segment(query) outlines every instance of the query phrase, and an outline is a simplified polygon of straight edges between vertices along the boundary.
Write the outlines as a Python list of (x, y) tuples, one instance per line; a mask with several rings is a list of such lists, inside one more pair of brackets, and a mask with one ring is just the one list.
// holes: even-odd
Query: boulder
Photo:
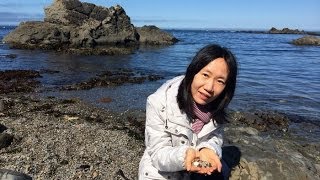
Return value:
[(319, 46), (320, 44), (320, 38), (315, 36), (306, 36), (302, 37), (292, 41), (292, 44), (299, 45), (312, 45)]
[(171, 35), (159, 29), (158, 27), (154, 26), (145, 26), (137, 28), (137, 31), (139, 35), (139, 42), (143, 44), (157, 45), (168, 44), (170, 45), (175, 43), (179, 40), (177, 39)]
[[(50, 49), (72, 53), (83, 54), (87, 55), (94, 54), (107, 54), (111, 55), (120, 54), (128, 54), (133, 52), (140, 43), (157, 44), (163, 44), (167, 45), (176, 43), (178, 40), (168, 33), (153, 26), (151, 28), (147, 27), (140, 28), (138, 33), (136, 27), (131, 22), (130, 17), (127, 16), (125, 11), (122, 7), (118, 5), (108, 8), (89, 3), (81, 2), (78, 0), (55, 0), (52, 4), (45, 9), (45, 16), (44, 21), (33, 21), (20, 23), (20, 25), (3, 38), (3, 42), (7, 43), (11, 48), (32, 49)], [(139, 36), (139, 32), (143, 33)]]

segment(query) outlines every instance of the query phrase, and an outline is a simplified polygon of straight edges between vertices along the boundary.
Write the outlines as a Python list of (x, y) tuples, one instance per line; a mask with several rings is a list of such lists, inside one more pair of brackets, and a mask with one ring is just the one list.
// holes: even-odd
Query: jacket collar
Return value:
[[(178, 89), (180, 84), (184, 77), (185, 76), (179, 76), (176, 80), (168, 84), (166, 91), (166, 113), (167, 111), (166, 117), (167, 121), (168, 121), (175, 124), (180, 125), (189, 129), (192, 130), (191, 125), (189, 118), (186, 114), (187, 113), (182, 113), (179, 107), (178, 108), (177, 97)], [(205, 124), (203, 128), (198, 135), (198, 138), (202, 137), (206, 135), (214, 129), (216, 129), (218, 125), (216, 123), (212, 118), (207, 124)]]

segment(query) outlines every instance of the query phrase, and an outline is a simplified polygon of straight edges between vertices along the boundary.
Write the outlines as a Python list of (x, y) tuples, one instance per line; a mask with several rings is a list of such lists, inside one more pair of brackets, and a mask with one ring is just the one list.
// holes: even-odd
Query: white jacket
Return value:
[(181, 112), (178, 106), (176, 98), (178, 93), (179, 86), (184, 77), (185, 76), (179, 76), (168, 81), (159, 88), (156, 92), (149, 96), (147, 100), (146, 111), (145, 147), (146, 146), (144, 154), (139, 165), (139, 179), (189, 179), (188, 173), (185, 173), (184, 162), (185, 154), (188, 147), (193, 147), (196, 149), (207, 147), (214, 150), (221, 159), (221, 147), (223, 142), (222, 137), (222, 128), (219, 128), (215, 121), (211, 119), (198, 134), (193, 133), (190, 122), (186, 114)]

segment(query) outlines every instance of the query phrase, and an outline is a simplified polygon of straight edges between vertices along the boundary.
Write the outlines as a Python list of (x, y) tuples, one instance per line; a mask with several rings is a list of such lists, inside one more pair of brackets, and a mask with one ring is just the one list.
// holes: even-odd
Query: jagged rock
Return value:
[(302, 37), (292, 41), (293, 44), (298, 45), (312, 45), (319, 46), (320, 44), (320, 38), (319, 38), (315, 36), (305, 36), (303, 37)]
[(288, 28), (284, 28), (281, 30), (279, 30), (274, 27), (273, 27), (266, 33), (275, 34), (306, 34), (303, 30), (301, 31), (297, 29), (293, 30)]
[(154, 45), (169, 44), (173, 44), (177, 42), (179, 40), (177, 39), (171, 35), (159, 29), (158, 27), (154, 26), (144, 26), (136, 29), (140, 37), (139, 38), (140, 43)]
[(9, 44), (11, 48), (32, 49), (38, 48), (43, 49), (50, 49), (72, 53), (82, 54), (86, 55), (95, 54), (109, 55), (126, 54), (132, 53), (140, 43), (157, 44), (164, 44), (166, 45), (176, 43), (178, 40), (168, 33), (155, 27), (149, 28), (142, 28), (140, 36), (131, 22), (130, 17), (127, 16), (125, 11), (122, 7), (118, 5), (108, 8), (89, 3), (81, 2), (78, 0), (55, 0), (53, 4), (45, 8), (45, 16), (44, 21), (30, 22), (26, 22), (22, 23), (15, 29), (3, 38), (3, 42)]

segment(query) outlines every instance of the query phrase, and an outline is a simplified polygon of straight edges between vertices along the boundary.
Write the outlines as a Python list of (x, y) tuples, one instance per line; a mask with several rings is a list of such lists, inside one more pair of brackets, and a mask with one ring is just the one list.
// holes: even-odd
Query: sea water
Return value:
[[(51, 51), (33, 50), (22, 50), (10, 49), (6, 44), (0, 43), (0, 70), (19, 69), (47, 70), (58, 73), (44, 73), (40, 79), (44, 87), (54, 88), (87, 80), (106, 70), (121, 68), (126, 68), (141, 72), (162, 75), (164, 79), (153, 82), (146, 82), (142, 84), (126, 84), (122, 86), (107, 88), (96, 88), (88, 90), (72, 91), (49, 91), (42, 93), (47, 96), (54, 96), (66, 98), (78, 98), (100, 107), (117, 111), (122, 111), (130, 109), (137, 109), (144, 110), (146, 98), (167, 80), (183, 73), (197, 51), (207, 44), (216, 43), (229, 48), (236, 55), (239, 65), (239, 73), (236, 91), (234, 98), (230, 105), (230, 109), (247, 111), (258, 110), (269, 110), (298, 116), (309, 121), (320, 122), (320, 47), (312, 46), (297, 46), (289, 43), (293, 40), (301, 37), (304, 35), (249, 33), (239, 31), (205, 30), (166, 30), (180, 40), (176, 45), (157, 47), (142, 47), (132, 54), (116, 56), (86, 56), (63, 54)], [(0, 32), (1, 39), (16, 27), (1, 27)], [(113, 100), (109, 103), (102, 103), (98, 100), (104, 97), (108, 97)], [(6, 58), (7, 54), (17, 54), (15, 59)]]

